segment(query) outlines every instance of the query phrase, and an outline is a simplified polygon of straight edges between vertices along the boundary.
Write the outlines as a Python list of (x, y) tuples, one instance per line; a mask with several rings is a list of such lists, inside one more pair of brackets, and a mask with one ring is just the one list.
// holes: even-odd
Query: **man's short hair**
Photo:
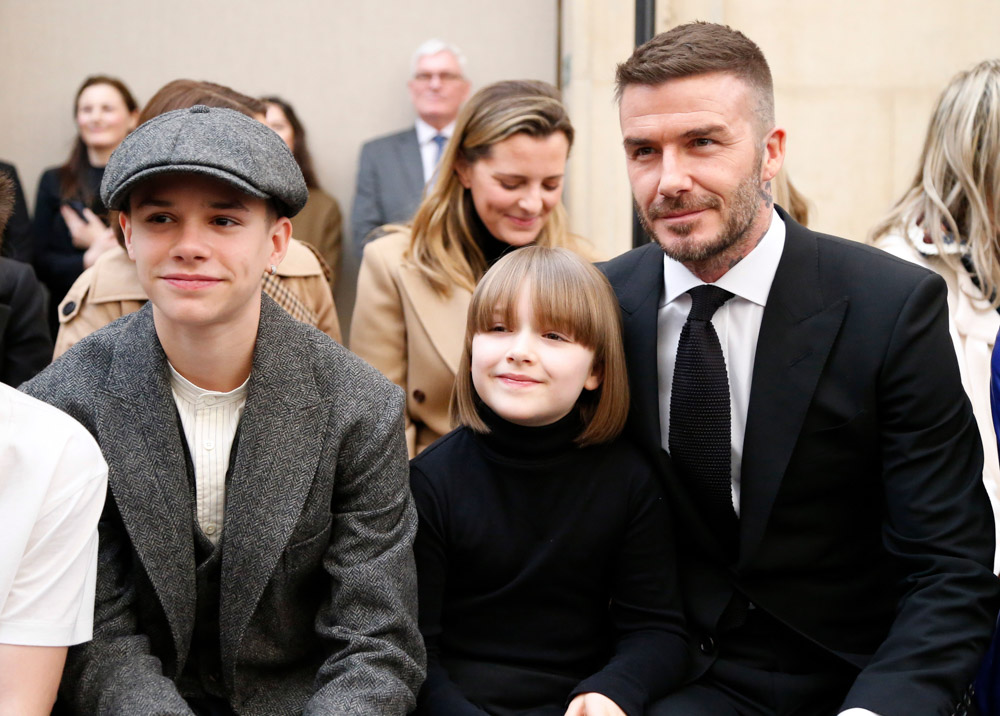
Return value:
[(411, 64), (411, 73), (415, 74), (417, 70), (417, 65), (422, 57), (427, 56), (434, 55), (444, 51), (451, 53), (455, 57), (464, 76), (466, 65), (466, 59), (463, 53), (455, 46), (439, 39), (433, 38), (424, 42), (417, 48), (412, 57)]
[(655, 86), (675, 79), (717, 72), (731, 74), (746, 82), (757, 98), (756, 112), (762, 124), (769, 128), (774, 124), (773, 82), (768, 64), (760, 48), (742, 33), (725, 25), (698, 21), (678, 26), (653, 38), (636, 49), (629, 59), (617, 66), (615, 96), (619, 103), (626, 87), (633, 84)]

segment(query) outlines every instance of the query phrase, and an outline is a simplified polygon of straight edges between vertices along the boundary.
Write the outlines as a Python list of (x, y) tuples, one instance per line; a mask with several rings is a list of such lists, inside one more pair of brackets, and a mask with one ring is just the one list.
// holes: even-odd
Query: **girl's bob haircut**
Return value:
[(480, 433), (490, 432), (476, 408), (481, 403), (471, 379), (471, 352), (474, 335), (489, 331), (498, 316), (508, 325), (515, 326), (517, 297), (523, 285), (529, 288), (536, 324), (571, 335), (574, 340), (594, 351), (594, 369), (602, 378), (600, 386), (592, 391), (584, 390), (577, 403), (584, 429), (576, 438), (577, 445), (584, 446), (611, 441), (621, 433), (626, 421), (629, 404), (628, 384), (622, 339), (620, 313), (616, 297), (606, 277), (592, 265), (568, 249), (537, 246), (528, 246), (505, 255), (486, 273), (477, 286), (471, 299), (462, 354), (451, 402), (452, 421)]

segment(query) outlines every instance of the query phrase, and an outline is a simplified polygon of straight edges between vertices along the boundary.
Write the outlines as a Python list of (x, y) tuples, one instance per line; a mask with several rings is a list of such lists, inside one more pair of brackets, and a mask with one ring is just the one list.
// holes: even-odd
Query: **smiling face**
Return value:
[(516, 134), (494, 145), (489, 154), (470, 165), (460, 162), (455, 166), (462, 186), (470, 190), (474, 206), (480, 219), (494, 237), (512, 246), (519, 247), (532, 243), (539, 235), (549, 214), (561, 200), (565, 170), (570, 144), (561, 131), (539, 139), (523, 133)]
[(523, 426), (539, 426), (554, 423), (569, 413), (576, 404), (583, 390), (595, 390), (602, 382), (594, 367), (594, 350), (574, 341), (573, 336), (552, 327), (537, 323), (530, 297), (530, 286), (526, 281), (519, 289), (515, 314), (508, 323), (500, 314), (495, 317), (490, 330), (473, 336), (471, 350), (471, 376), (476, 393), (487, 406), (507, 421)]
[(417, 114), (421, 119), (438, 130), (442, 129), (455, 120), (462, 104), (468, 96), (469, 84), (463, 75), (461, 66), (455, 56), (449, 51), (445, 50), (434, 54), (421, 56), (418, 61), (414, 75), (408, 83), (412, 103)]
[(784, 131), (776, 128), (762, 131), (753, 93), (744, 81), (730, 74), (717, 72), (669, 80), (659, 85), (627, 85), (622, 95), (620, 116), (630, 182), (643, 224), (667, 254), (688, 266), (695, 273), (724, 271), (755, 246), (769, 225), (772, 202), (768, 183), (780, 168), (784, 152)]
[(136, 127), (137, 112), (130, 112), (123, 97), (116, 88), (108, 84), (98, 83), (86, 87), (81, 93), (77, 101), (76, 112), (76, 120), (80, 137), (87, 147), (100, 150), (112, 150), (118, 146), (128, 133)]
[(265, 201), (244, 194), (223, 181), (195, 174), (165, 174), (140, 182), (129, 198), (129, 211), (120, 215), (128, 254), (135, 262), (140, 282), (153, 304), (157, 331), (183, 331), (211, 326), (256, 332), (259, 315), (262, 274), (269, 266), (279, 264), (287, 248), (292, 226), (287, 218), (273, 219)]

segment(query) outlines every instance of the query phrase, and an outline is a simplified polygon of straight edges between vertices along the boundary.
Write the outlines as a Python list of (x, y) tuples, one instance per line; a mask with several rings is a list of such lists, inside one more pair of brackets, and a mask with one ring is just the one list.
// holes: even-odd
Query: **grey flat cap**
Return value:
[(125, 206), (130, 192), (138, 182), (155, 175), (180, 172), (195, 173), (219, 179), (254, 197), (275, 200), (282, 214), (291, 217), (298, 213), (306, 203), (308, 192), (301, 170), (284, 141), (263, 123), (234, 110), (197, 105), (191, 108), (171, 111), (147, 121), (126, 137), (113, 153), (105, 170), (101, 187), (101, 199), (109, 210), (120, 210)]

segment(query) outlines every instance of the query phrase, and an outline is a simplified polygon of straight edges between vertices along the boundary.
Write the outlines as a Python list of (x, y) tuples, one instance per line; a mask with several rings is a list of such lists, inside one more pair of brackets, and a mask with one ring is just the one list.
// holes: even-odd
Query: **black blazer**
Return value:
[(714, 632), (734, 589), (803, 635), (862, 669), (843, 706), (861, 706), (883, 715), (946, 712), (972, 680), (993, 628), (1000, 583), (991, 572), (994, 547), (993, 515), (981, 480), (982, 448), (949, 337), (945, 284), (938, 276), (873, 248), (807, 230), (781, 212), (787, 228), (786, 242), (764, 312), (754, 363), (741, 474), (740, 552), (737, 564), (727, 564), (717, 540), (672, 470), (668, 454), (661, 448), (656, 368), (657, 306), (663, 287), (662, 252), (655, 242), (629, 252), (603, 266), (621, 304), (632, 397), (630, 431), (657, 462), (677, 518), (681, 583), (690, 622), (696, 676), (711, 664)]

